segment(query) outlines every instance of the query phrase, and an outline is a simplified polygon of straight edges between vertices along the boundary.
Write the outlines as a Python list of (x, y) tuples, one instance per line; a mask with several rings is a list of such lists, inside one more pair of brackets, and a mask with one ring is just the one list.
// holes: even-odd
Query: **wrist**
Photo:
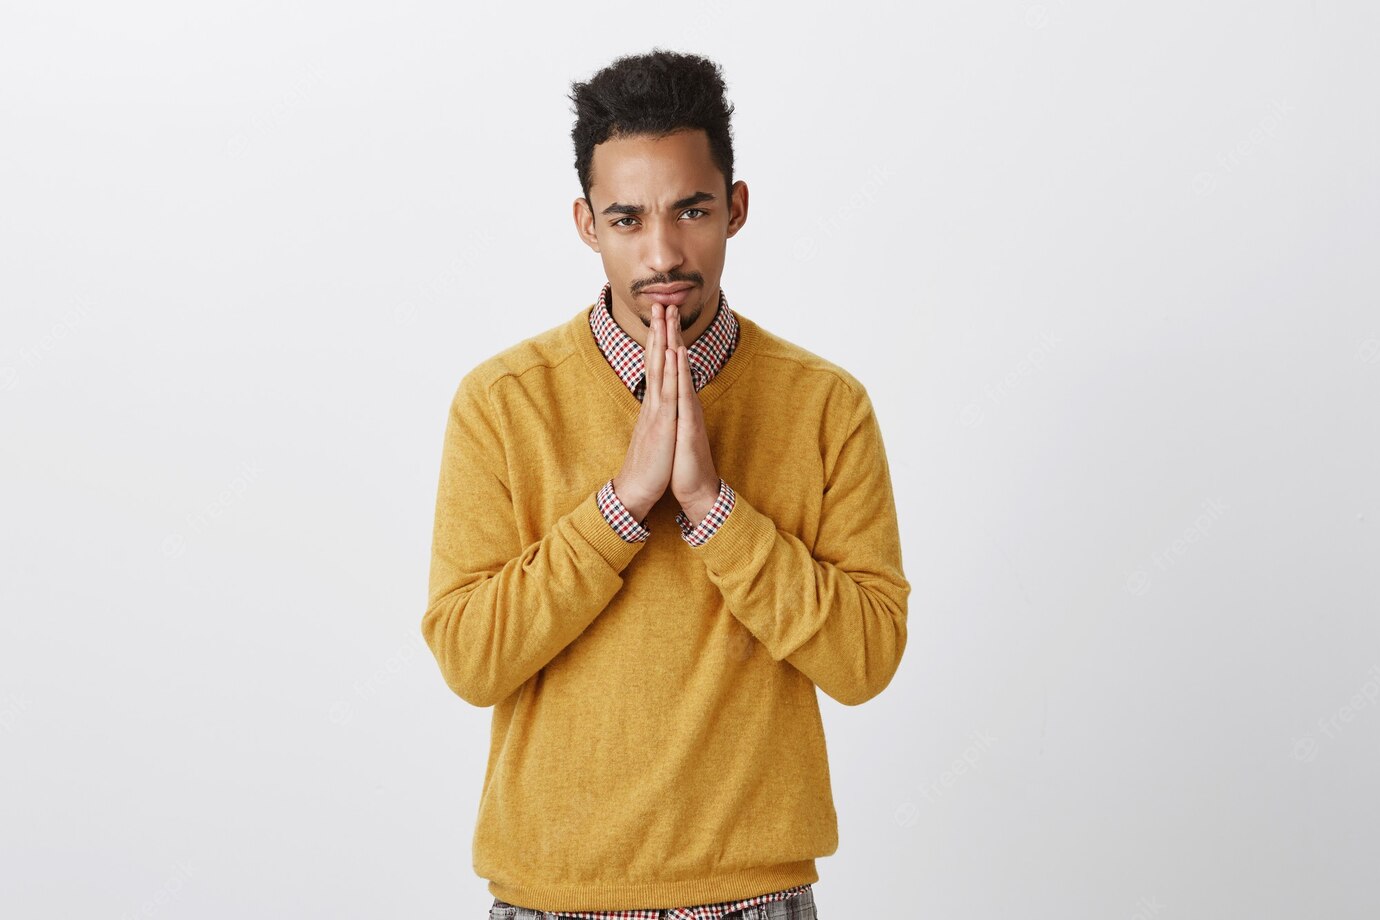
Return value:
[(632, 517), (640, 523), (644, 521), (655, 503), (654, 499), (650, 500), (625, 485), (620, 485), (616, 476), (613, 481), (613, 489), (615, 496)]
[(721, 480), (716, 477), (713, 487), (701, 490), (695, 495), (684, 500), (678, 500), (685, 515), (694, 524), (700, 523), (710, 510), (718, 499), (721, 489)]

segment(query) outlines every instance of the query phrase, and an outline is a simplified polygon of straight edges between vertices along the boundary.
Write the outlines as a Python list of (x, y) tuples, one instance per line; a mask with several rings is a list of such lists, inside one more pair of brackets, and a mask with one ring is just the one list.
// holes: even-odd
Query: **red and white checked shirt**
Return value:
[[(639, 401), (643, 399), (646, 386), (645, 349), (612, 318), (610, 284), (606, 283), (601, 290), (596, 307), (590, 311), (591, 330), (606, 360)], [(728, 305), (726, 297), (720, 287), (719, 305), (714, 318), (698, 338), (686, 348), (693, 383), (696, 393), (711, 380), (726, 363), (737, 346), (739, 329), (737, 320)], [(711, 537), (731, 512), (734, 502), (734, 491), (720, 478), (718, 496), (703, 520), (693, 526), (682, 509), (674, 518), (681, 529), (681, 538), (694, 547), (701, 545)], [(617, 533), (627, 542), (642, 542), (650, 537), (650, 529), (635, 519), (615, 494), (612, 477), (598, 492), (596, 500), (603, 515)]]
[[(646, 381), (644, 348), (613, 319), (611, 312), (610, 285), (606, 283), (601, 290), (596, 308), (590, 312), (590, 325), (600, 349), (614, 371), (640, 401), (645, 393)], [(703, 333), (687, 347), (687, 356), (696, 393), (711, 380), (728, 361), (738, 343), (738, 323), (721, 288), (717, 313)], [(726, 914), (763, 903), (786, 899), (812, 887), (807, 884), (738, 901), (669, 909), (664, 920), (719, 920)], [(719, 497), (704, 519), (693, 527), (682, 510), (676, 517), (684, 541), (697, 546), (708, 540), (727, 517), (733, 506), (734, 492), (721, 478)], [(645, 541), (650, 535), (650, 530), (632, 517), (615, 494), (610, 479), (600, 490), (596, 499), (605, 518), (622, 538), (631, 542)], [(661, 920), (663, 910), (630, 909), (626, 910), (562, 912), (557, 916), (608, 920)]]

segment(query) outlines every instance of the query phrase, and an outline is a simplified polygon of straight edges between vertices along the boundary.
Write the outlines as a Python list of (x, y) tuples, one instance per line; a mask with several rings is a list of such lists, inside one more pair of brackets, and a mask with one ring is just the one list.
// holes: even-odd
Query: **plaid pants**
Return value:
[[(818, 920), (812, 890), (806, 890), (786, 899), (759, 904), (724, 914), (721, 920)], [(490, 920), (558, 920), (568, 915), (520, 907), (495, 899), (489, 914)], [(660, 917), (668, 917), (671, 910), (662, 910), (654, 913)]]

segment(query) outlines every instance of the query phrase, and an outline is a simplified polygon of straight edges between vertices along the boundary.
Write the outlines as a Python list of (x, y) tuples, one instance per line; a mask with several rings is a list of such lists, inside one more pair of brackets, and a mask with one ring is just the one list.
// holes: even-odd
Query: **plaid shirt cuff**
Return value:
[(700, 523), (693, 526), (683, 510), (678, 512), (675, 519), (681, 530), (682, 539), (691, 546), (700, 546), (710, 539), (732, 511), (734, 503), (734, 492), (721, 477), (718, 498)]
[(624, 541), (631, 543), (644, 542), (650, 537), (650, 529), (633, 519), (632, 515), (619, 499), (614, 491), (612, 478), (596, 493), (596, 502), (605, 519)]

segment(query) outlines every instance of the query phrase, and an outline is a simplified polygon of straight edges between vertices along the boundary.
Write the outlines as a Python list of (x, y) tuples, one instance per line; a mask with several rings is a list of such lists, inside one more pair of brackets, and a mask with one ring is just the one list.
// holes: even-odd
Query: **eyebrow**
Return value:
[[(700, 191), (676, 201), (670, 206), (671, 210), (679, 210), (703, 202), (716, 200), (716, 196), (707, 192)], [(633, 215), (640, 215), (646, 211), (645, 206), (634, 204), (624, 204), (615, 202), (601, 211), (602, 215), (616, 214)]]

